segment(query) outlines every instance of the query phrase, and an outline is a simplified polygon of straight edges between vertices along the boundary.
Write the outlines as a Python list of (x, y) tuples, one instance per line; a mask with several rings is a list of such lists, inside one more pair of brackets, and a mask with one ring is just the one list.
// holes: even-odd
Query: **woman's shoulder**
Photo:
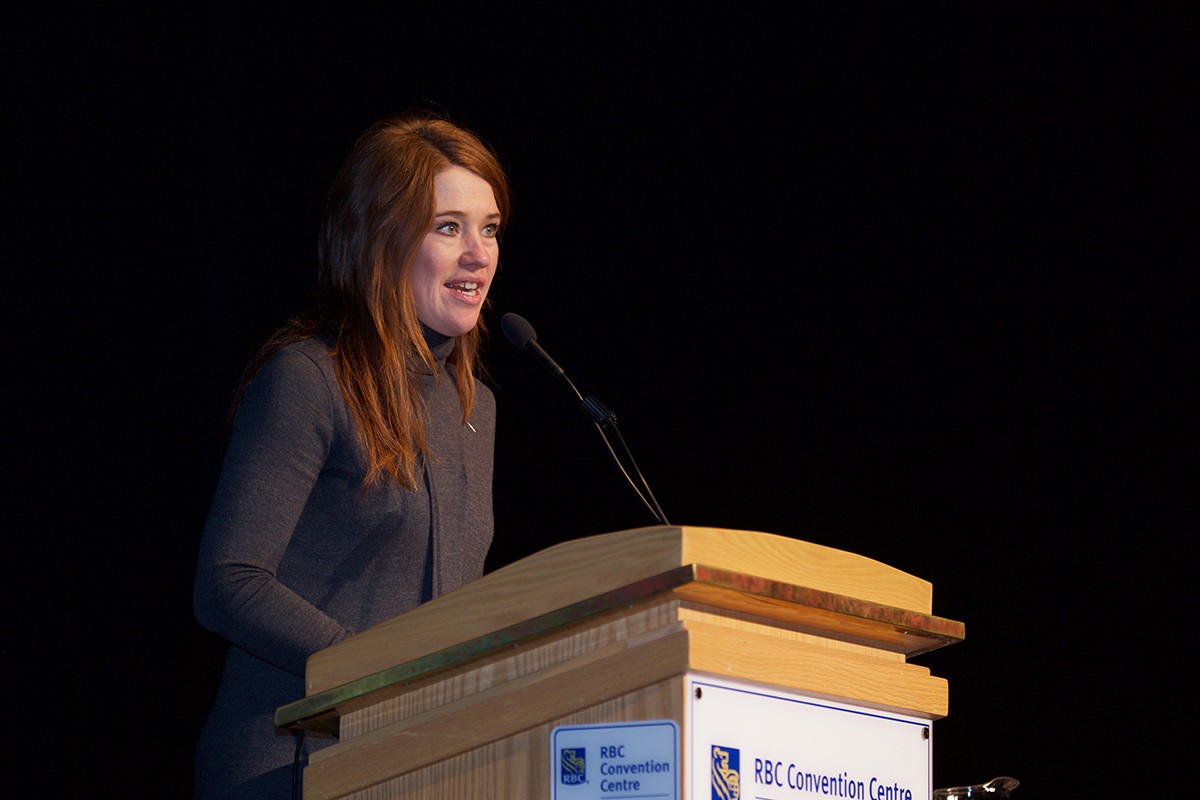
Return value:
[(342, 417), (340, 395), (328, 345), (317, 339), (301, 339), (282, 345), (266, 359), (249, 380), (237, 401), (237, 429), (243, 432), (253, 431), (254, 438), (284, 441), (309, 435), (315, 430), (330, 432)]
[(490, 401), (494, 402), (494, 394), (489, 384), (483, 380), (481, 380), (479, 376), (475, 376), (474, 379), (475, 388), (477, 396), (486, 396)]
[(488, 384), (477, 376), (474, 378), (476, 403), (482, 403), (494, 409), (496, 404), (494, 393)]
[(312, 336), (296, 340), (283, 345), (272, 355), (264, 365), (264, 369), (271, 367), (277, 370), (294, 371), (310, 371), (314, 368), (324, 373), (333, 370), (332, 343), (324, 336)]
[(336, 383), (336, 373), (329, 341), (321, 337), (308, 337), (284, 344), (265, 361), (251, 380), (249, 388), (254, 389), (257, 383), (259, 390), (276, 391), (285, 387), (290, 392), (307, 392), (325, 390)]

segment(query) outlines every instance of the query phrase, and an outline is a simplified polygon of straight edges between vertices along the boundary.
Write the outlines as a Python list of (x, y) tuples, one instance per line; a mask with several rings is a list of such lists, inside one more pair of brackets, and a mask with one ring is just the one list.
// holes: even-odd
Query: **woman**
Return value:
[(227, 450), (201, 541), (194, 594), (197, 619), (231, 643), (215, 703), (204, 725), (197, 752), (198, 798), (287, 798), (308, 751), (331, 742), (277, 733), (274, 709), (304, 696), (304, 665), (309, 654), (479, 577), (492, 537), (491, 485), (495, 418), (494, 396), (475, 376), (483, 327), (479, 316), (499, 264), (498, 232), (511, 207), (507, 178), (495, 155), (469, 131), (429, 115), (408, 115), (378, 122), (356, 142), (329, 193), (320, 238), (320, 289), (312, 311), (282, 326), (254, 357), (238, 389)]

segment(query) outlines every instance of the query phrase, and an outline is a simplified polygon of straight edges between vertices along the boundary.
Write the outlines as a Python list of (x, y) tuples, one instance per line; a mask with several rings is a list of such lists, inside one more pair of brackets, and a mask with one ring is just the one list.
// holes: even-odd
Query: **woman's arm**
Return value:
[(303, 677), (307, 656), (348, 636), (349, 631), (277, 579), (277, 572), (301, 514), (330, 450), (333, 434), (333, 391), (319, 367), (303, 353), (284, 349), (265, 365), (251, 382), (241, 402), (202, 536), (194, 588), (194, 609), (200, 623), (237, 646), (278, 667)]

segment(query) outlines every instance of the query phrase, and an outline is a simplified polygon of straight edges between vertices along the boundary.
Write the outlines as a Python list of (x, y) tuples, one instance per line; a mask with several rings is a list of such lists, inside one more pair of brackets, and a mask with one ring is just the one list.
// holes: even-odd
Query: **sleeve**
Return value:
[(333, 390), (323, 372), (307, 355), (286, 349), (269, 361), (253, 379), (240, 403), (201, 540), (193, 596), (197, 621), (238, 647), (282, 669), (303, 677), (307, 656), (348, 636), (349, 631), (277, 579), (277, 572), (296, 525), (329, 452), (333, 435)]

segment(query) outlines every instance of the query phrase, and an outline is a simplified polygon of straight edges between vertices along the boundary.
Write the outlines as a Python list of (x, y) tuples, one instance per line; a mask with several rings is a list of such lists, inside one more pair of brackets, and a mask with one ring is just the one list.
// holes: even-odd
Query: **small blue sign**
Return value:
[(678, 800), (681, 784), (679, 769), (680, 738), (677, 724), (672, 720), (659, 720), (555, 727), (551, 734), (552, 800), (601, 800), (618, 797), (622, 800)]

